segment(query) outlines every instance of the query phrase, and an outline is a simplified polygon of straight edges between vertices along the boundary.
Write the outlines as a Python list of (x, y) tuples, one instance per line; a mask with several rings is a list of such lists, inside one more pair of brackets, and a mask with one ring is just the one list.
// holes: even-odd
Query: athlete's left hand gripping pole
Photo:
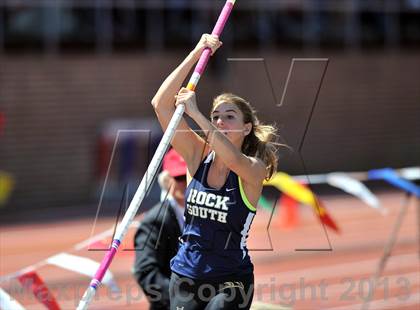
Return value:
[[(127, 211), (122, 220), (119, 224), (110, 249), (103, 259), (88, 288), (79, 303), (77, 310), (82, 310), (87, 309), (97, 290), (110, 264), (127, 232), (130, 225), (137, 212), (140, 205), (144, 198), (146, 193), (149, 188), (166, 151), (174, 135), (185, 109), (184, 105), (178, 105), (147, 170), (131, 202)], [(199, 80), (205, 69), (211, 54), (211, 50), (207, 47), (203, 52), (188, 83), (187, 88), (191, 90), (195, 90)], [(231, 12), (236, 0), (227, 0), (212, 32), (213, 35), (220, 36)]]

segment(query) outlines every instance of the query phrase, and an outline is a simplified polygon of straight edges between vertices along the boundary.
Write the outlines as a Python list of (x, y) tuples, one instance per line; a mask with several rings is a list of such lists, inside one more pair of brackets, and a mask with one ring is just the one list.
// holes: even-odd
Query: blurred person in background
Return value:
[(147, 297), (150, 303), (150, 309), (154, 310), (163, 309), (169, 309), (169, 283), (171, 274), (170, 265), (171, 258), (174, 257), (178, 249), (178, 238), (181, 234), (184, 223), (184, 197), (186, 186), (186, 163), (178, 153), (172, 148), (165, 156), (163, 160), (163, 170), (159, 176), (159, 184), (162, 190), (161, 202), (147, 212), (136, 233), (134, 239), (134, 244), (136, 252), (134, 267), (134, 275), (137, 282), (143, 290)]

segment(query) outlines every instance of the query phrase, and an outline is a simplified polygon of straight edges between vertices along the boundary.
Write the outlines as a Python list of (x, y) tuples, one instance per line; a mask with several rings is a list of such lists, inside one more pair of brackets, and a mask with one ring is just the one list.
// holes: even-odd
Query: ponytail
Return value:
[(249, 134), (245, 138), (244, 142), (242, 146), (242, 152), (248, 156), (259, 157), (266, 165), (267, 174), (266, 176), (266, 180), (270, 179), (273, 174), (277, 171), (277, 167), (278, 161), (277, 156), (277, 152), (279, 144), (275, 142), (277, 129), (271, 125), (265, 125), (258, 123), (254, 125), (253, 124), (253, 128)]

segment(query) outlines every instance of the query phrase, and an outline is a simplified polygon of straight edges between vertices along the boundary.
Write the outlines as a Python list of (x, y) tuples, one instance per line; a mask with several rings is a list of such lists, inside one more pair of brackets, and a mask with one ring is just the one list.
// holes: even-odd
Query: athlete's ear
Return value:
[(244, 136), (250, 135), (248, 134), (251, 132), (252, 128), (252, 123), (250, 122), (248, 123), (247, 123), (243, 126), (245, 127), (244, 130)]

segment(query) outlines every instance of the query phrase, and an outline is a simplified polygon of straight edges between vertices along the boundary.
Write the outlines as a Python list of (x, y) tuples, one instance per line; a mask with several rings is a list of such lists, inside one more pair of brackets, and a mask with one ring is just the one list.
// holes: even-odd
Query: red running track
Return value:
[[(409, 208), (402, 225), (395, 247), (375, 290), (370, 279), (374, 273), (405, 197), (401, 192), (378, 193), (379, 199), (390, 212), (385, 217), (356, 199), (346, 195), (321, 197), (327, 208), (342, 230), (341, 236), (327, 231), (332, 247), (331, 251), (295, 251), (304, 248), (328, 249), (329, 245), (323, 228), (308, 207), (300, 207), (300, 217), (298, 226), (292, 230), (283, 230), (277, 223), (277, 218), (273, 217), (271, 225), (267, 228), (270, 216), (266, 211), (260, 209), (254, 222), (248, 244), (255, 267), (256, 287), (254, 297), (255, 309), (280, 309), (284, 307), (295, 309), (319, 309), (346, 310), (361, 309), (364, 300), (370, 297), (369, 309), (420, 309), (419, 241), (417, 234), (416, 208), (419, 204), (413, 199), (409, 201)], [(44, 224), (19, 225), (3, 227), (0, 231), (0, 274), (3, 276), (35, 263), (60, 252), (65, 252), (94, 259), (100, 263), (104, 252), (73, 251), (72, 246), (90, 237), (93, 219), (83, 219)], [(121, 293), (113, 293), (105, 286), (101, 287), (90, 309), (147, 309), (147, 301), (131, 276), (132, 252), (119, 250), (110, 268), (117, 282), (122, 289)], [(88, 277), (49, 265), (38, 268), (39, 274), (54, 293), (62, 309), (74, 309), (90, 281)], [(28, 309), (44, 309), (31, 294), (21, 290), (18, 280), (11, 280), (0, 285)], [(94, 233), (112, 228), (115, 219), (99, 219)], [(124, 243), (123, 249), (131, 245), (134, 230), (132, 228)]]

